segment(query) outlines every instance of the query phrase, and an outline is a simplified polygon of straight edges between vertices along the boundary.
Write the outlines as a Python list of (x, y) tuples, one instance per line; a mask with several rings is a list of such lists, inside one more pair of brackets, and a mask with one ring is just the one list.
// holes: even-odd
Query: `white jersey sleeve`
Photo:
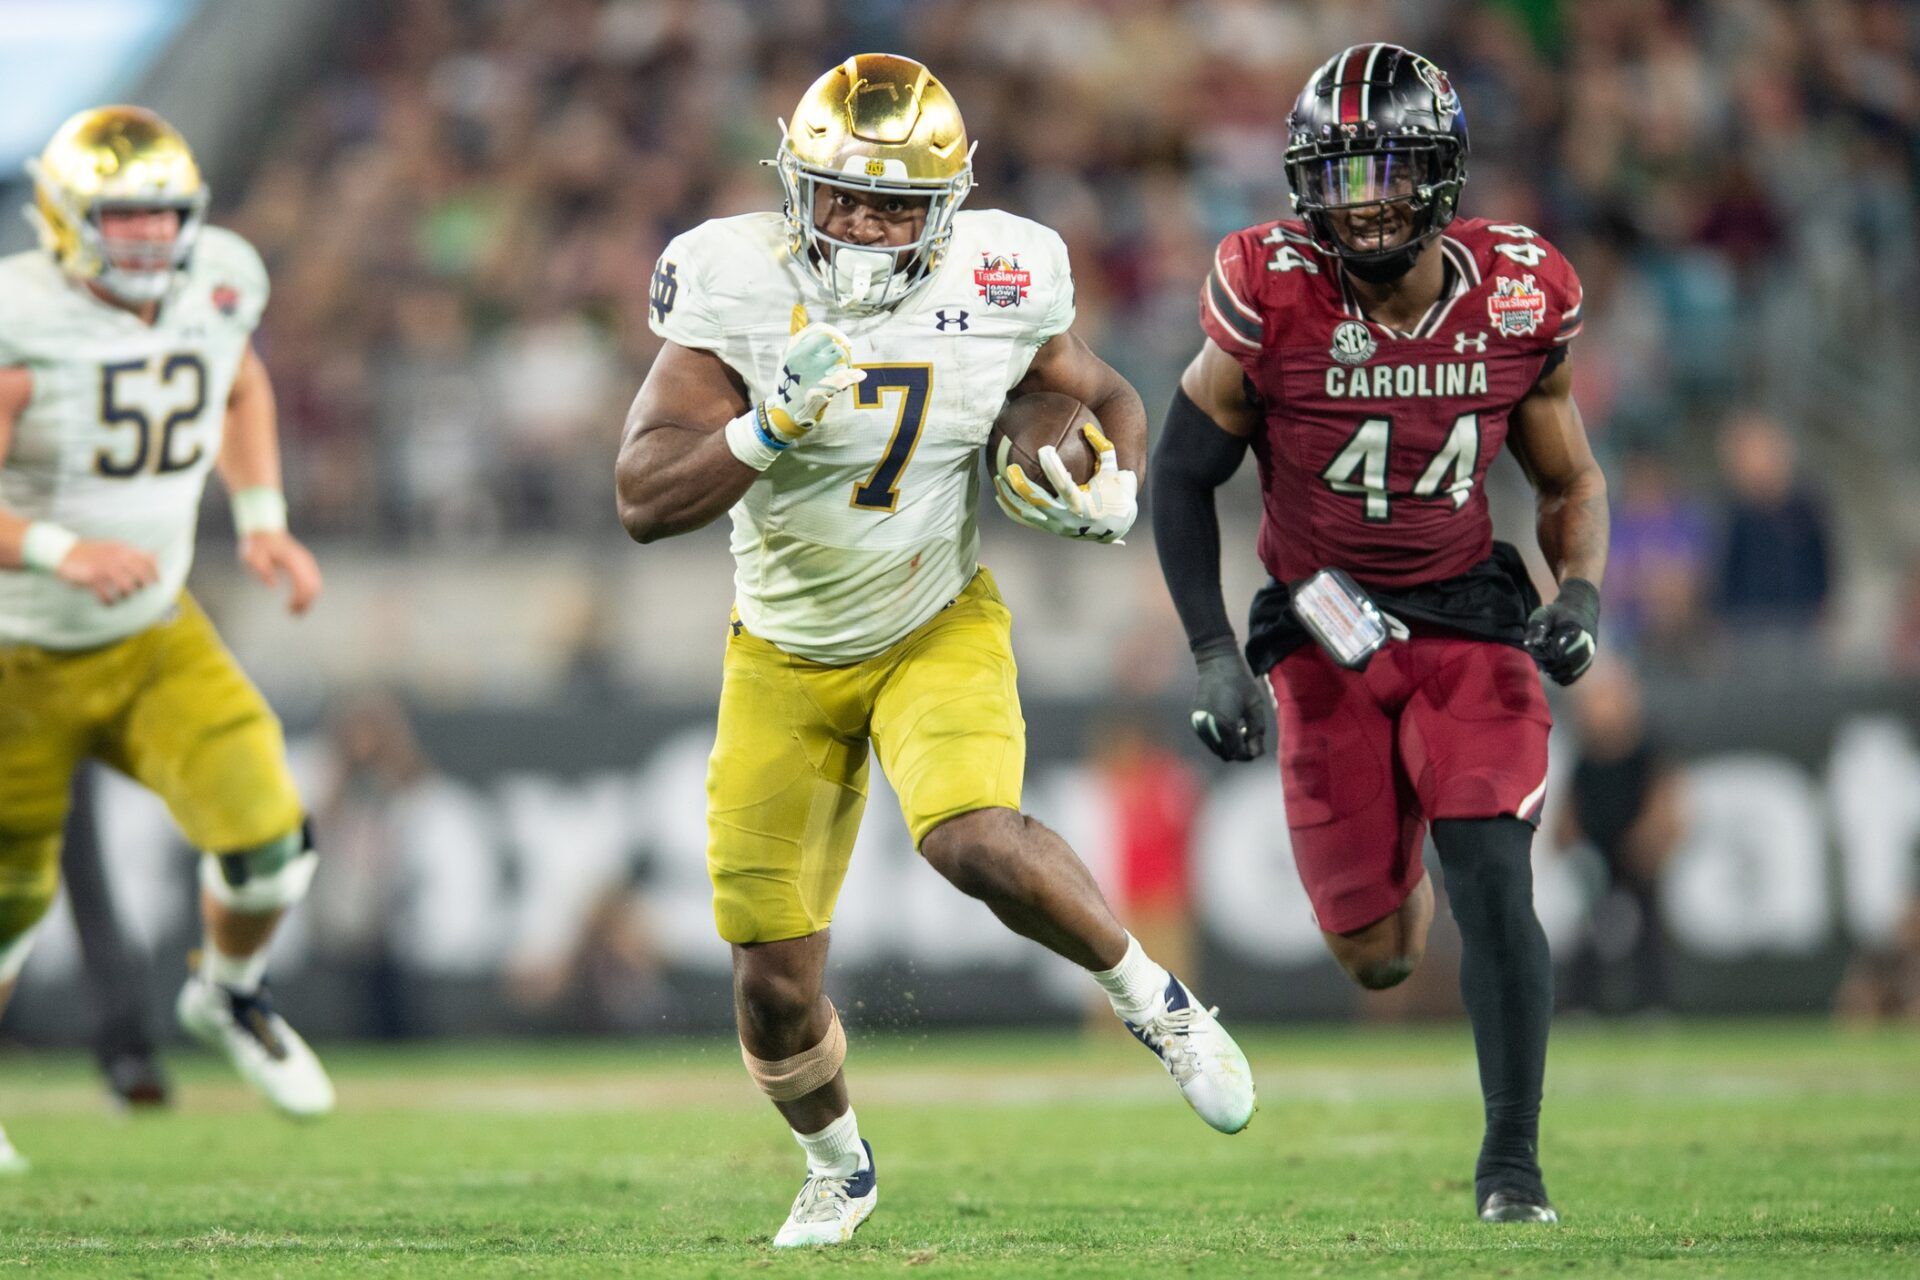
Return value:
[(217, 310), (230, 312), (225, 317), (234, 330), (243, 331), (250, 336), (260, 323), (270, 295), (270, 281), (265, 265), (256, 249), (240, 235), (221, 227), (208, 226), (203, 229), (195, 251), (191, 276), (207, 283), (208, 297)]
[(1037, 346), (1070, 329), (1076, 317), (1075, 289), (1068, 250), (1062, 238), (1051, 229), (1033, 223), (1040, 255), (1047, 263), (1046, 277), (1051, 282), (1044, 312), (1034, 331)]
[(742, 219), (720, 219), (705, 223), (671, 240), (656, 265), (649, 292), (649, 327), (660, 337), (683, 347), (711, 352), (744, 377), (753, 354), (742, 330), (743, 321), (766, 317), (765, 281), (778, 273), (779, 263), (770, 259), (767, 237), (740, 225)]

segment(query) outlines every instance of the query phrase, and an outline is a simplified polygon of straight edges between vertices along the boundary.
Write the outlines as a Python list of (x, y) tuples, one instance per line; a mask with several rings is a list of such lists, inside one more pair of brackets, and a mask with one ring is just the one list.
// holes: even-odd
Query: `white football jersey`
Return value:
[(954, 219), (951, 242), (941, 266), (916, 292), (888, 312), (862, 313), (837, 309), (787, 248), (783, 218), (773, 211), (712, 220), (669, 243), (654, 274), (650, 320), (656, 334), (679, 345), (713, 352), (742, 378), (754, 403), (773, 396), (781, 376), (781, 357), (792, 333), (807, 322), (829, 322), (846, 334), (866, 379), (835, 399), (818, 428), (755, 481), (732, 510), (737, 606), (746, 629), (788, 651), (821, 663), (848, 664), (880, 652), (932, 617), (961, 591), (977, 569), (982, 447), (1011, 387), (1022, 379), (1040, 345), (1069, 328), (1074, 316), (1073, 286), (1065, 247), (1056, 232), (1001, 210), (960, 211)]
[(36, 250), (0, 259), (0, 366), (25, 366), (33, 372), (32, 398), (13, 429), (10, 447), (0, 465), (0, 505), (29, 519), (56, 522), (85, 538), (118, 540), (155, 554), (161, 571), (156, 583), (114, 605), (103, 605), (90, 593), (34, 571), (0, 571), (0, 643), (28, 643), (57, 650), (96, 647), (136, 633), (163, 617), (183, 587), (193, 558), (195, 523), (204, 485), (221, 446), (227, 400), (269, 290), (260, 256), (240, 236), (209, 225), (201, 233), (188, 266), (151, 327), (67, 278), (46, 253)]

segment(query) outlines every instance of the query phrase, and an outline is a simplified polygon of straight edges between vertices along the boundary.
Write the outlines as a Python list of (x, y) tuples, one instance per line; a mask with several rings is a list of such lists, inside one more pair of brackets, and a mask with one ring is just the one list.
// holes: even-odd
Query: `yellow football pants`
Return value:
[(867, 798), (868, 745), (870, 740), (897, 795), (916, 847), (942, 821), (980, 808), (1020, 806), (1026, 736), (1016, 689), (1009, 614), (984, 567), (952, 604), (887, 650), (852, 666), (831, 666), (800, 658), (735, 626), (727, 647), (716, 743), (708, 774), (709, 865), (718, 933), (730, 943), (766, 942), (809, 935), (829, 925)]
[(183, 594), (175, 611), (141, 633), (97, 649), (63, 653), (26, 645), (0, 646), (0, 945), (19, 936), (43, 915), (57, 888), (59, 852), (72, 774), (83, 758), (96, 757), (158, 793), (191, 843), (209, 853), (239, 852), (283, 836), (302, 822), (302, 808), (286, 763), (281, 725), (195, 602)]

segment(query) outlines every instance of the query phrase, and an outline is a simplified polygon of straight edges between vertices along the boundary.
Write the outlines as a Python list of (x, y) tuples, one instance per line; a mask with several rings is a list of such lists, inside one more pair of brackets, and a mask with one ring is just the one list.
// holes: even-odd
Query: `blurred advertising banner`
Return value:
[[(559, 711), (432, 711), (374, 699), (345, 702), (293, 735), (295, 760), (320, 833), (323, 873), (276, 954), (275, 984), (321, 1035), (680, 1030), (729, 1026), (728, 948), (714, 935), (705, 870), (704, 775), (711, 742), (710, 707), (632, 705), (611, 699)], [(1814, 1012), (1827, 1007), (1850, 952), (1890, 938), (1915, 891), (1915, 850), (1920, 841), (1920, 684), (1759, 687), (1744, 681), (1657, 686), (1647, 691), (1648, 718), (1684, 778), (1681, 836), (1657, 883), (1657, 908), (1670, 950), (1670, 1007), (1682, 1012)], [(1274, 761), (1228, 769), (1190, 749), (1181, 705), (1116, 708), (1046, 700), (1026, 705), (1032, 753), (1025, 804), (1078, 848), (1133, 929), (1191, 975), (1206, 997), (1243, 1018), (1450, 1013), (1455, 959), (1442, 908), (1425, 973), (1391, 998), (1363, 997), (1331, 966), (1293, 868)], [(1015, 937), (919, 861), (876, 763), (865, 823), (834, 922), (834, 997), (856, 1022), (1058, 1021), (1088, 1007), (1093, 989), (1078, 972)], [(102, 777), (98, 805), (111, 878), (128, 931), (154, 955), (156, 1007), (171, 991), (194, 935), (191, 862), (159, 804), (116, 775)], [(1560, 959), (1589, 948), (1602, 883), (1592, 851), (1552, 840), (1574, 760), (1573, 732), (1561, 728), (1536, 861), (1536, 901)], [(78, 956), (64, 907), (55, 907), (8, 1030), (33, 1039), (85, 1034)]]

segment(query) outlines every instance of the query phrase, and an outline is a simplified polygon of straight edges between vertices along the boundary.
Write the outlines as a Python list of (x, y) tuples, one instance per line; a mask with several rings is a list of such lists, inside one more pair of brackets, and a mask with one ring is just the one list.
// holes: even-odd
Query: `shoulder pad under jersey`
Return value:
[(999, 209), (963, 210), (956, 215), (949, 250), (959, 269), (972, 272), (977, 298), (983, 309), (1010, 319), (1024, 319), (1031, 325), (1030, 339), (1037, 345), (1069, 329), (1075, 317), (1075, 291), (1068, 251), (1062, 237), (1049, 226)]
[(268, 301), (270, 286), (267, 270), (258, 252), (245, 238), (225, 228), (208, 225), (201, 230), (182, 289), (205, 291), (217, 309), (250, 331), (257, 327)]
[(1300, 222), (1279, 220), (1231, 232), (1218, 246), (1200, 297), (1200, 315), (1203, 329), (1216, 344), (1249, 366), (1265, 348), (1284, 345), (1286, 330), (1336, 287), (1337, 261), (1317, 245)]
[(725, 357), (742, 326), (764, 321), (769, 301), (790, 288), (786, 275), (787, 251), (783, 221), (778, 213), (764, 212), (707, 221), (673, 238), (662, 252), (650, 282), (648, 318), (651, 329), (663, 339), (690, 348), (715, 352)]
[(1447, 237), (1467, 249), (1485, 277), (1487, 320), (1508, 338), (1533, 341), (1541, 346), (1563, 346), (1579, 335), (1583, 320), (1583, 290), (1572, 264), (1545, 238), (1524, 225), (1478, 219), (1459, 219), (1446, 232)]

